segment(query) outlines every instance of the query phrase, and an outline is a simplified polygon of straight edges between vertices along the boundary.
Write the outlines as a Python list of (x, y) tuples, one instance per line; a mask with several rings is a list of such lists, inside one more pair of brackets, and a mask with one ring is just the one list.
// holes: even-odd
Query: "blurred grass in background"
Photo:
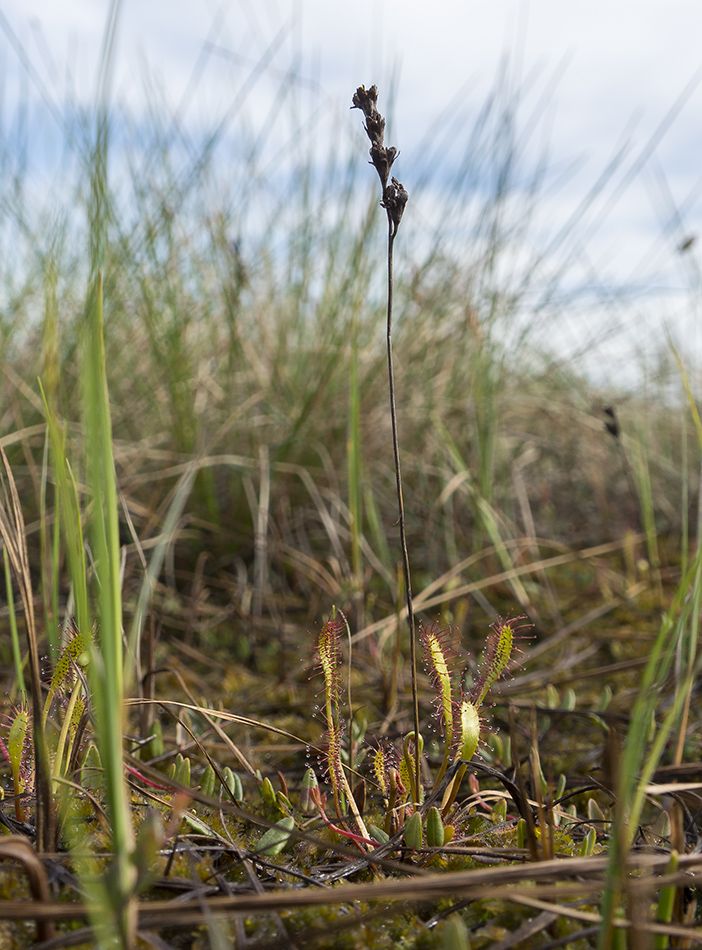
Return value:
[[(193, 136), (155, 101), (138, 121), (116, 108), (108, 117), (112, 145), (104, 179), (104, 248), (105, 348), (121, 509), (121, 541), (126, 546), (125, 611), (133, 612), (146, 554), (160, 536), (169, 502), (184, 468), (195, 458), (199, 469), (159, 577), (153, 604), (165, 629), (205, 645), (226, 630), (247, 653), (253, 631), (316, 618), (332, 602), (354, 607), (356, 626), (393, 612), (398, 599), (393, 479), (383, 351), (383, 228), (369, 176), (343, 137), (355, 145), (358, 131), (349, 119), (335, 141), (321, 134), (329, 117), (295, 127), (298, 88), (282, 81), (276, 102), (254, 141), (246, 120), (247, 96), (268, 66), (264, 59), (240, 85), (227, 118), (212, 133)], [(636, 387), (590, 380), (558, 355), (558, 340), (579, 262), (577, 241), (596, 196), (617, 173), (616, 160), (560, 233), (548, 233), (543, 219), (554, 189), (546, 148), (536, 153), (530, 142), (546, 134), (550, 88), (515, 89), (506, 64), (480, 114), (465, 127), (449, 112), (427, 141), (423, 167), (401, 169), (413, 191), (398, 259), (396, 298), (398, 399), (410, 546), (419, 588), (445, 575), (460, 559), (490, 546), (485, 566), (506, 571), (541, 549), (539, 539), (578, 548), (645, 531), (650, 545), (641, 553), (656, 565), (656, 535), (687, 536), (687, 513), (696, 493), (688, 487), (697, 460), (665, 374)], [(90, 249), (91, 117), (68, 105), (60, 117), (64, 156), (49, 186), (26, 156), (43, 148), (37, 117), (19, 115), (2, 131), (0, 321), (3, 361), (0, 430), (35, 529), (39, 521), (44, 416), (35, 378), (41, 375), (49, 406), (66, 420), (72, 458), (81, 440), (77, 355)], [(516, 580), (509, 591), (526, 608), (545, 596)], [(59, 584), (50, 610), (65, 609), (66, 588)], [(605, 430), (610, 406), (616, 414), (618, 437)]]

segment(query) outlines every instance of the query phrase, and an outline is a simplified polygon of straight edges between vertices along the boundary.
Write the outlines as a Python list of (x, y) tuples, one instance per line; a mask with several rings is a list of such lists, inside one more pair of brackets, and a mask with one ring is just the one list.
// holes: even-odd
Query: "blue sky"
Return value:
[[(171, 114), (180, 108), (184, 122), (201, 130), (216, 122), (231, 104), (236, 89), (266, 55), (269, 65), (250, 96), (248, 123), (269, 112), (286, 74), (295, 76), (299, 109), (309, 117), (324, 112), (342, 141), (358, 133), (359, 114), (347, 111), (354, 87), (376, 81), (383, 91), (394, 90), (390, 141), (402, 149), (398, 172), (410, 189), (414, 166), (421, 164), (420, 143), (452, 101), (469, 127), (493, 85), (500, 63), (509, 52), (514, 88), (530, 88), (527, 110), (550, 88), (545, 124), (552, 172), (572, 170), (567, 182), (544, 207), (555, 227), (574, 210), (625, 138), (629, 149), (619, 177), (602, 199), (602, 222), (584, 238), (588, 263), (601, 280), (625, 283), (646, 268), (649, 300), (665, 289), (651, 319), (642, 304), (629, 318), (643, 324), (664, 315), (674, 332), (694, 343), (689, 288), (697, 273), (695, 244), (684, 261), (675, 250), (681, 239), (702, 231), (701, 156), (702, 150), (702, 4), (697, 0), (531, 0), (435, 0), (430, 4), (404, 0), (357, 0), (353, 3), (316, 0), (124, 0), (121, 7), (113, 95), (136, 115), (147, 107), (148, 95), (162, 99)], [(67, 90), (85, 102), (92, 97), (108, 3), (96, 0), (1, 0), (0, 58), (5, 109), (21, 96), (40, 100), (39, 82), (59, 108)], [(682, 96), (685, 103), (647, 159), (648, 143)], [(29, 81), (17, 55), (19, 43), (36, 73)], [(626, 183), (626, 170), (638, 164), (641, 170)]]

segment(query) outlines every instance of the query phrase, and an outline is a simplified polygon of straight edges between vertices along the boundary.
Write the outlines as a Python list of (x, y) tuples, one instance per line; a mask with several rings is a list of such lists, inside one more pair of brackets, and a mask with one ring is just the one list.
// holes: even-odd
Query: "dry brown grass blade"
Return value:
[[(203, 717), (232, 751), (236, 748), (230, 740), (221, 735), (216, 726), (216, 719), (240, 724), (270, 732), (292, 740), (304, 748), (308, 746), (309, 742), (285, 730), (263, 721), (199, 705), (193, 699), (191, 703), (172, 700), (151, 700), (129, 699), (124, 701), (127, 706), (147, 704), (154, 704), (163, 708), (174, 707), (188, 710), (194, 712)], [(255, 775), (255, 771), (241, 752), (235, 754), (240, 763), (251, 775)], [(189, 689), (185, 692), (190, 695)], [(174, 670), (174, 675), (179, 676)], [(182, 678), (179, 678), (183, 686)]]
[(525, 665), (537, 657), (558, 645), (580, 629), (601, 618), (619, 606), (619, 600), (611, 600), (594, 608), (570, 623), (564, 626), (553, 635), (541, 641), (535, 646), (523, 651), (525, 655), (521, 665)]
[(39, 726), (43, 717), (43, 701), (41, 687), (41, 675), (30, 568), (26, 542), (25, 525), (18, 492), (4, 448), (0, 444), (0, 457), (4, 467), (3, 496), (0, 500), (0, 532), (18, 585), (23, 606), (28, 649), (33, 718), (34, 722), (35, 782), (37, 800), (36, 815), (37, 849), (41, 852), (48, 850), (53, 846), (54, 820), (51, 790), (49, 757), (43, 730)]
[(321, 562), (310, 555), (284, 544), (280, 549), (281, 553), (285, 555), (289, 562), (293, 566), (311, 582), (315, 584), (333, 599), (338, 597), (341, 589), (339, 581), (331, 574)]
[(0, 445), (4, 448), (19, 443), (26, 442), (35, 437), (44, 437), (46, 432), (46, 425), (43, 423), (26, 427), (0, 437)]
[[(205, 708), (198, 705), (178, 672), (172, 671), (179, 681), (181, 686), (191, 702), (190, 704), (176, 702), (155, 700), (127, 700), (125, 706), (134, 703), (141, 706), (148, 705), (157, 705), (165, 709), (170, 706), (175, 706), (196, 712), (201, 716), (230, 750), (237, 760), (249, 774), (255, 777), (256, 773), (245, 755), (233, 741), (226, 734), (217, 723), (216, 718), (221, 718), (232, 721), (231, 714), (220, 713), (216, 710)], [(289, 733), (250, 720), (246, 723), (250, 725), (255, 724), (300, 742), (301, 740)], [(234, 721), (241, 721), (235, 717)]]
[[(581, 561), (589, 561), (620, 549), (624, 546), (624, 541), (615, 541), (579, 551), (565, 553), (516, 567), (510, 570), (489, 576), (480, 580), (442, 591), (434, 596), (430, 596), (441, 584), (453, 578), (478, 557), (483, 555), (474, 555), (464, 561), (435, 581), (414, 598), (414, 607), (418, 610), (427, 610), (433, 607), (443, 605), (477, 591), (504, 583), (518, 576), (537, 574), (544, 570)], [(354, 635), (354, 643), (397, 623), (397, 618), (393, 616), (372, 623)], [(399, 619), (407, 618), (406, 607), (399, 612)]]

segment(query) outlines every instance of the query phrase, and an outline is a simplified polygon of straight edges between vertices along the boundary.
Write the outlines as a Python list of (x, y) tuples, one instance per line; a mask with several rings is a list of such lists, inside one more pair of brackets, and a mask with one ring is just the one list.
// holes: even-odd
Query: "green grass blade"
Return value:
[[(131, 905), (137, 873), (131, 859), (134, 847), (134, 838), (123, 766), (123, 739), (126, 729), (124, 701), (122, 626), (122, 603), (117, 491), (112, 446), (112, 432), (104, 361), (102, 275), (99, 271), (89, 295), (86, 317), (87, 345), (83, 360), (82, 376), (87, 452), (87, 483), (92, 501), (90, 531), (97, 583), (99, 639), (92, 649), (89, 669), (98, 744), (103, 768), (108, 812), (110, 819), (114, 856), (110, 871), (111, 885), (107, 892), (115, 930), (112, 938), (125, 948), (132, 941), (133, 919)], [(93, 909), (106, 927), (105, 906)]]
[(24, 678), (20, 644), (15, 612), (14, 597), (9, 560), (6, 547), (3, 545), (3, 554), (5, 577), (7, 600), (13, 660), (15, 671), (16, 683), (21, 702), (25, 702), (27, 694)]
[[(65, 453), (65, 434), (62, 426), (50, 409), (40, 380), (39, 382), (49, 433), (53, 458), (54, 477), (56, 482), (57, 507), (61, 515), (61, 522), (75, 604), (75, 617), (78, 629), (88, 637), (92, 626), (92, 617), (88, 600), (87, 573), (83, 540), (80, 504), (76, 483)], [(53, 557), (57, 563), (57, 547), (59, 543), (59, 523), (54, 526), (54, 536)]]

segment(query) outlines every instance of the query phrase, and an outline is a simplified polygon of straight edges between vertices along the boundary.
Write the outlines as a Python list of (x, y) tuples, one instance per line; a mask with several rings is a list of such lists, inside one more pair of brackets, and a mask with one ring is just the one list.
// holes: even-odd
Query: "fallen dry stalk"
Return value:
[[(447, 896), (472, 900), (484, 898), (508, 900), (571, 917), (576, 917), (576, 909), (554, 902), (598, 893), (602, 888), (608, 860), (606, 854), (583, 858), (552, 859), (544, 862), (428, 875), (406, 879), (389, 879), (360, 884), (347, 884), (342, 887), (292, 888), (265, 893), (240, 894), (199, 900), (197, 906), (179, 906), (176, 911), (171, 900), (141, 902), (138, 908), (139, 929), (169, 924), (203, 923), (204, 915), (222, 916), (234, 913), (260, 913), (305, 907), (372, 901), (433, 901)], [(667, 855), (638, 854), (630, 856), (629, 869), (633, 872), (649, 872), (643, 877), (632, 877), (629, 882), (631, 888), (648, 895), (662, 886), (670, 884), (695, 887), (702, 864), (702, 855), (688, 855), (680, 857), (680, 870), (674, 874), (662, 874), (670, 861)], [(84, 918), (87, 912), (84, 904), (62, 904), (45, 901), (0, 901), (0, 919), (69, 920)], [(649, 932), (677, 935), (702, 943), (702, 930), (650, 922), (645, 926)], [(578, 919), (596, 922), (600, 921), (599, 915), (577, 911)], [(616, 926), (628, 926), (628, 921), (621, 919)], [(578, 878), (570, 883), (564, 879)]]

